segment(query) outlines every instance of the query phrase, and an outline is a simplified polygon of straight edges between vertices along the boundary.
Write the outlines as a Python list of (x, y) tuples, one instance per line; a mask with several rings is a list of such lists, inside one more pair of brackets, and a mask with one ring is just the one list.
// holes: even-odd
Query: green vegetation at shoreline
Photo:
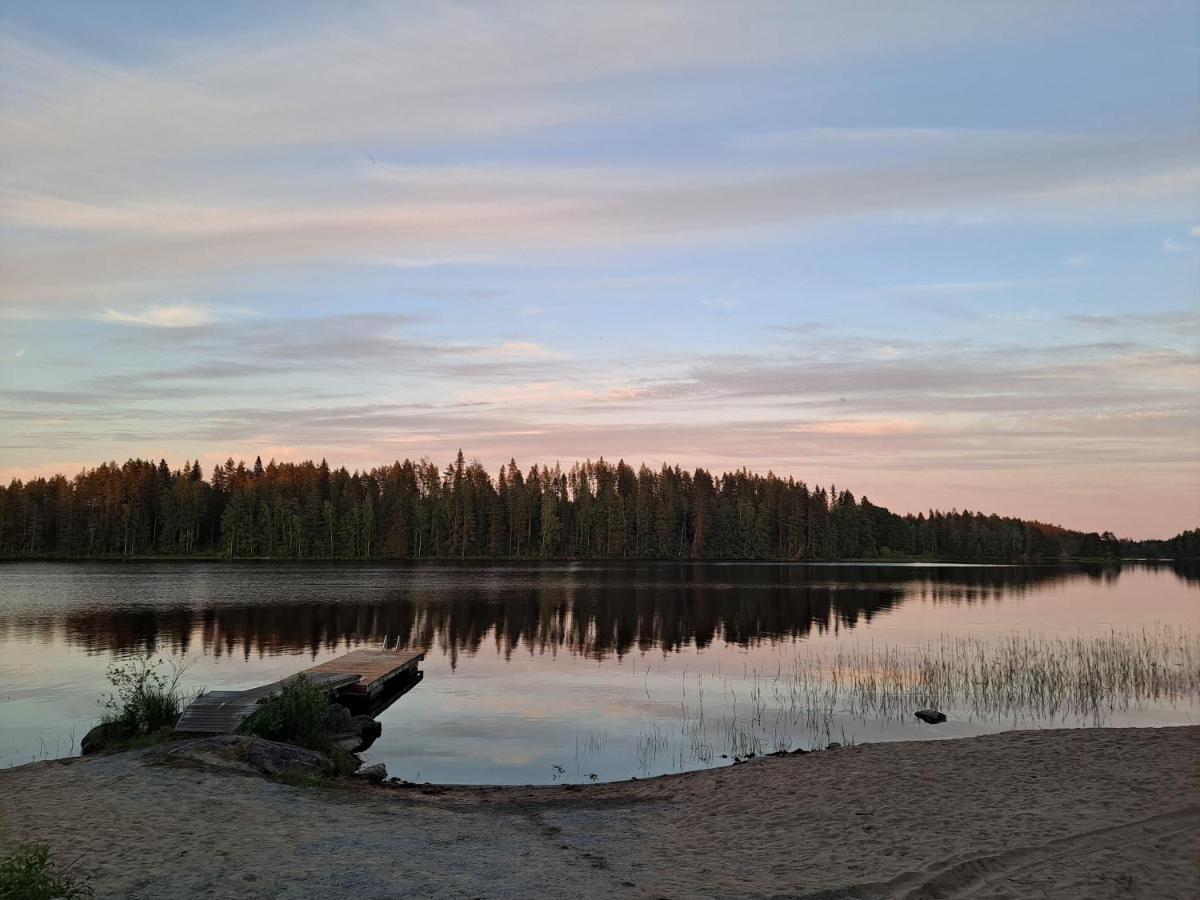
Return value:
[(18, 845), (12, 852), (0, 859), (0, 900), (85, 900), (92, 897), (94, 892), (89, 882), (72, 873), (69, 866), (65, 867), (58, 864), (48, 845), (39, 841)]
[(1019, 562), (1076, 559), (1112, 560), (1122, 557), (1200, 557), (1200, 529), (1163, 541), (1126, 542), (1109, 533), (1084, 533), (1041, 523), (965, 510), (900, 516), (846, 490), (742, 470), (720, 474), (663, 465), (659, 470), (600, 461), (519, 469), (513, 460), (493, 477), (477, 462), (467, 462), (461, 452), (444, 470), (427, 459), (398, 462), (364, 472), (331, 469), (325, 462), (235, 464), (231, 458), (206, 480), (197, 462), (172, 470), (165, 461), (129, 460), (123, 464), (106, 463), (70, 478), (61, 475), (0, 486), (0, 557), (73, 559), (524, 560), (894, 561)]

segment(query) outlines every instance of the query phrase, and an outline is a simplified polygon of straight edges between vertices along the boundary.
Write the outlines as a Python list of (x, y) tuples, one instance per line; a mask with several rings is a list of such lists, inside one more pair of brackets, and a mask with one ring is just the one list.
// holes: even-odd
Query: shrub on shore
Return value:
[(84, 755), (145, 747), (173, 739), (173, 729), (184, 708), (196, 695), (186, 694), (181, 687), (181, 681), (188, 668), (188, 663), (153, 658), (149, 653), (109, 665), (107, 675), (114, 691), (101, 701), (103, 708), (100, 724), (88, 732), (80, 742), (80, 750)]
[(359, 760), (346, 750), (335, 743), (330, 725), (330, 693), (313, 683), (302, 674), (288, 682), (279, 693), (261, 703), (255, 713), (242, 726), (242, 731), (270, 740), (289, 744), (322, 753), (329, 757), (339, 774), (350, 774), (358, 768)]
[(104, 702), (105, 711), (102, 719), (105, 723), (117, 725), (129, 736), (146, 735), (173, 728), (190, 698), (183, 691), (180, 684), (188, 666), (175, 661), (155, 660), (148, 654), (110, 665), (107, 676), (115, 690)]
[(93, 896), (93, 890), (89, 884), (70, 873), (68, 869), (57, 865), (48, 846), (42, 843), (29, 843), (19, 846), (10, 854), (0, 859), (0, 900), (84, 900)]

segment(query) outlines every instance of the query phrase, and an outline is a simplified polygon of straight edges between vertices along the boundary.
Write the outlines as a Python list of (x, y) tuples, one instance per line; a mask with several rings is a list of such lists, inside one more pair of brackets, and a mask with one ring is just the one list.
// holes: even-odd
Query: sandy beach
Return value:
[(599, 896), (660, 897), (1133, 897), (1182, 898), (1200, 895), (1200, 727), (1019, 732), (960, 740), (861, 746), (780, 758), (760, 758), (734, 767), (655, 779), (578, 787), (503, 788), (366, 786), (304, 789), (231, 773), (150, 763), (144, 751), (33, 764), (0, 772), (0, 850), (26, 839), (48, 840), (62, 861), (76, 860), (76, 871), (93, 875), (97, 898), (320, 898)]

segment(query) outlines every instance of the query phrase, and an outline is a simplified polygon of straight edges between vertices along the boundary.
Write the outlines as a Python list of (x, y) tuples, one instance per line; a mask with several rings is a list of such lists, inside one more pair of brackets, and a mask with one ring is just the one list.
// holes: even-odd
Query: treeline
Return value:
[(7, 557), (69, 557), (166, 555), (316, 559), (522, 558), (811, 560), (925, 557), (972, 561), (1132, 555), (1195, 556), (1200, 532), (1188, 532), (1167, 542), (1121, 542), (1110, 533), (1081, 533), (1039, 523), (966, 511), (900, 516), (842, 489), (807, 486), (803, 481), (741, 470), (716, 476), (703, 469), (632, 467), (624, 462), (588, 461), (569, 468), (534, 465), (524, 473), (513, 460), (493, 476), (479, 463), (459, 455), (445, 470), (428, 460), (398, 462), (361, 473), (317, 463), (224, 463), (206, 479), (198, 462), (172, 470), (167, 463), (133, 459), (121, 464), (107, 463), (76, 475), (18, 481), (0, 489), (0, 555)]

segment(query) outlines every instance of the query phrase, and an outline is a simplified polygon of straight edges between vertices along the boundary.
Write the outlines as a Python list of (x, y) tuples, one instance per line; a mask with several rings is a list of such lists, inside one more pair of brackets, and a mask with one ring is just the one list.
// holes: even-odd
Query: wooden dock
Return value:
[(378, 695), (389, 681), (414, 668), (424, 657), (424, 653), (419, 651), (401, 651), (382, 649), (360, 649), (308, 669), (303, 673), (311, 679), (356, 674), (356, 681), (338, 689), (340, 694), (364, 696), (372, 699)]
[(337, 695), (338, 700), (360, 706), (363, 702), (372, 703), (394, 683), (411, 676), (424, 655), (422, 651), (404, 651), (380, 649), (360, 649), (308, 669), (280, 681), (243, 691), (214, 691), (205, 693), (186, 708), (175, 726), (175, 732), (220, 734), (234, 732), (256, 709), (259, 703), (276, 695), (290, 682), (302, 676)]

